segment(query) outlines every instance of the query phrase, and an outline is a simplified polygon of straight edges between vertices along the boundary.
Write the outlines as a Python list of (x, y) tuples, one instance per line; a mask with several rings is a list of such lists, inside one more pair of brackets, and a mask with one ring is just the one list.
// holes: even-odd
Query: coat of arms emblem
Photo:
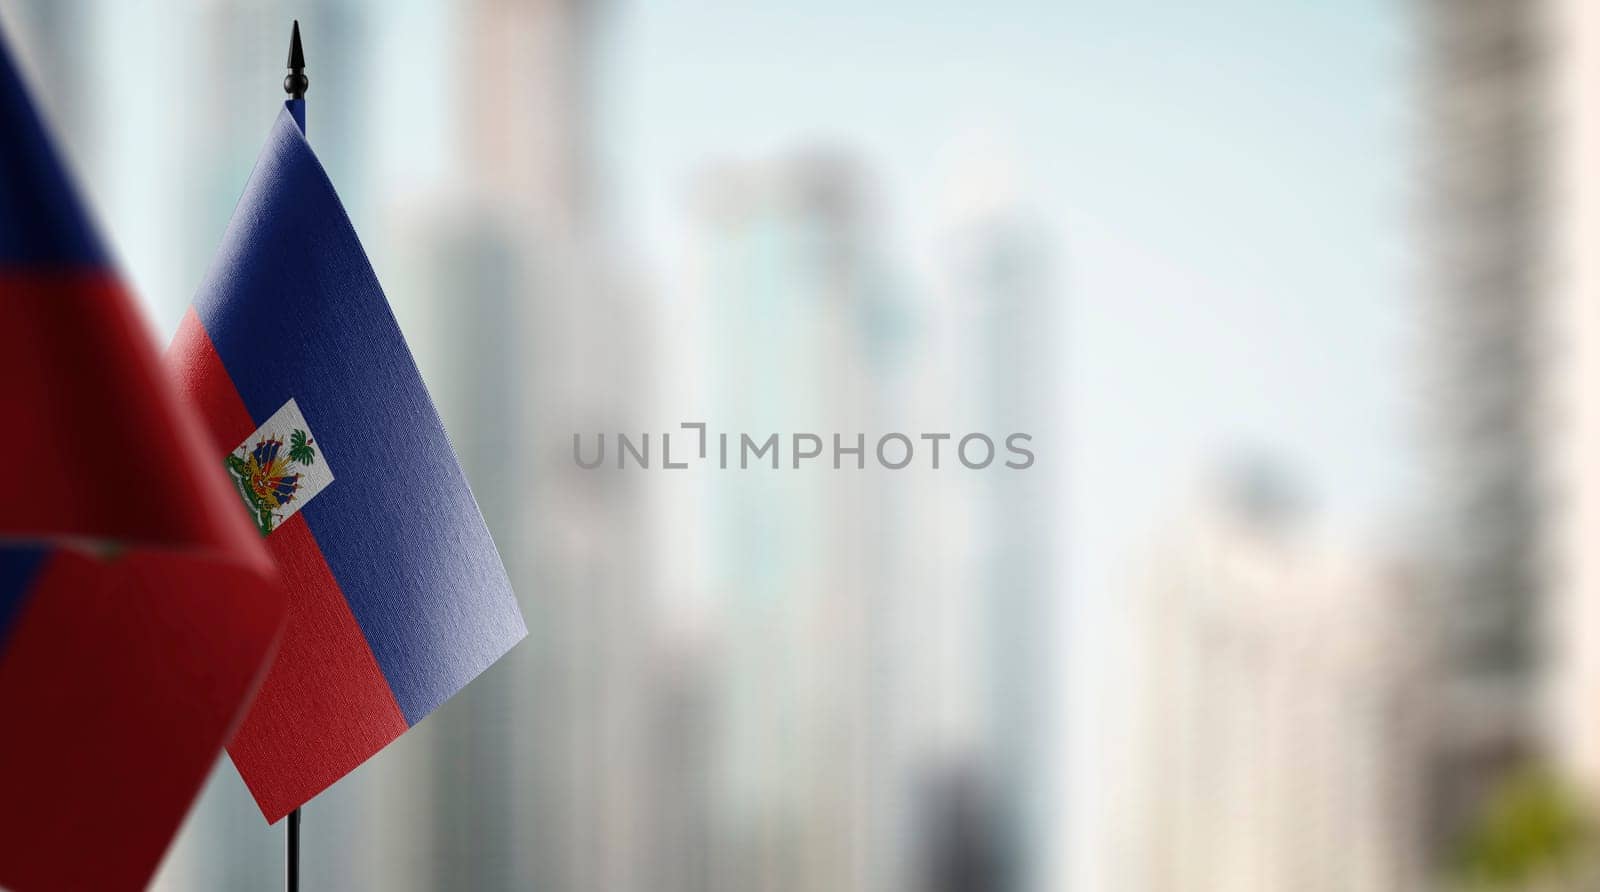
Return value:
[(227, 457), (224, 464), (263, 536), (269, 534), (333, 480), (332, 472), (295, 401), (291, 399)]

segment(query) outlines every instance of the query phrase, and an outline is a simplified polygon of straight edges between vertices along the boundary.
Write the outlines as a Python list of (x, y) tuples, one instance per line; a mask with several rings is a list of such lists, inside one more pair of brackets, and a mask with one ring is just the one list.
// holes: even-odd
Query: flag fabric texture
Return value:
[(214, 455), (233, 478), (241, 511), (257, 524), (289, 593), (289, 616), (279, 653), (228, 751), (268, 821), (273, 823), (351, 771), (448, 699), (527, 634), (499, 555), (379, 283), (326, 173), (308, 144), (292, 101), (280, 112), (203, 284), (167, 355), (182, 390), (207, 422)]
[(0, 36), (0, 328), (6, 335), (0, 363), (0, 464), (7, 472), (0, 504), (0, 887), (16, 889), (137, 889), (146, 884), (264, 673), (286, 609), (266, 551), (238, 506), (198, 421), (174, 392), (155, 346), (81, 207)]

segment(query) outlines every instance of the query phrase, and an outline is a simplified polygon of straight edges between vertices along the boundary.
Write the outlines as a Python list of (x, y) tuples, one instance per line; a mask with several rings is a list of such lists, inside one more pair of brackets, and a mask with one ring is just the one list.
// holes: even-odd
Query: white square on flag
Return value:
[(228, 456), (225, 462), (233, 481), (262, 534), (267, 535), (300, 509), (335, 479), (331, 467), (295, 400), (291, 398)]

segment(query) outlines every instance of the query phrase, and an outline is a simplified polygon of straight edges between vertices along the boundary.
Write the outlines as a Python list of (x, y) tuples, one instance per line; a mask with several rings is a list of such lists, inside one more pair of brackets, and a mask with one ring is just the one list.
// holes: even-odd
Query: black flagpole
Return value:
[(299, 892), (301, 810), (296, 808), (287, 815), (287, 862), (286, 871), (288, 892)]
[(284, 89), (291, 99), (303, 100), (309, 85), (309, 81), (304, 72), (305, 62), (298, 23), (297, 19), (293, 23), (287, 65), (289, 72), (284, 81)]
[[(294, 20), (287, 62), (289, 72), (284, 81), (284, 90), (292, 100), (303, 100), (310, 81), (304, 73), (305, 63), (298, 22)], [(286, 880), (287, 892), (300, 892), (300, 848), (301, 810), (296, 808), (287, 815), (287, 847)]]

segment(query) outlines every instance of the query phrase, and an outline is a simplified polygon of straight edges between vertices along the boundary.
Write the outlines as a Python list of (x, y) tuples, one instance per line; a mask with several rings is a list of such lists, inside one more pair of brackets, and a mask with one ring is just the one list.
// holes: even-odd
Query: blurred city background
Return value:
[[(309, 62), (309, 134), (365, 241), (509, 565), (531, 637), (442, 710), (305, 808), (305, 883), (310, 889), (771, 890), (1600, 890), (1600, 483), (1600, 8), (1585, 0), (1154, 1), (708, 3), (703, 0), (181, 0), (0, 0), (0, 20), (163, 343), (201, 280), (280, 100), (288, 24), (301, 19)], [(717, 432), (1031, 432), (1038, 461), (1029, 471), (889, 470), (579, 470), (572, 434), (662, 432), (702, 420)], [(224, 758), (157, 878), (162, 890), (280, 889), (283, 845)]]

